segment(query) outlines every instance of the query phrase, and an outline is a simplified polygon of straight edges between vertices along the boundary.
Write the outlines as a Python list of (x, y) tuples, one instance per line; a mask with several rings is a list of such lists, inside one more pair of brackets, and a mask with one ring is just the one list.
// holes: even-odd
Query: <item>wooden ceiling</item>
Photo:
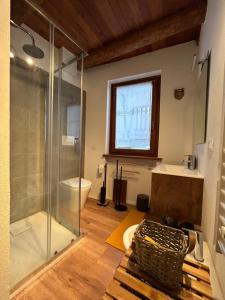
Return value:
[[(79, 45), (89, 54), (85, 59), (84, 66), (88, 68), (163, 48), (193, 40), (198, 40), (200, 31), (201, 24), (204, 20), (206, 11), (206, 0), (62, 0), (32, 0), (33, 4), (39, 7), (42, 12), (56, 23), (61, 28)], [(48, 25), (21, 0), (12, 0), (12, 18), (19, 23), (25, 23), (44, 37), (48, 38), (49, 32)], [(57, 32), (56, 37), (56, 45), (59, 47), (63, 46), (75, 53), (79, 52), (78, 48), (72, 43)]]

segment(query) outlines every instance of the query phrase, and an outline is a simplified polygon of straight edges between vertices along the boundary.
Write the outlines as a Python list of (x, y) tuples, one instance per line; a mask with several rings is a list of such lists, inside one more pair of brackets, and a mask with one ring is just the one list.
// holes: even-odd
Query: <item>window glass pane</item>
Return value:
[(67, 108), (67, 134), (68, 136), (72, 136), (75, 138), (79, 138), (80, 132), (80, 105), (69, 105)]
[(115, 148), (120, 149), (131, 149), (146, 150), (150, 150), (150, 138), (151, 126), (152, 104), (152, 82), (146, 82), (130, 85), (117, 87), (116, 92), (116, 129)]

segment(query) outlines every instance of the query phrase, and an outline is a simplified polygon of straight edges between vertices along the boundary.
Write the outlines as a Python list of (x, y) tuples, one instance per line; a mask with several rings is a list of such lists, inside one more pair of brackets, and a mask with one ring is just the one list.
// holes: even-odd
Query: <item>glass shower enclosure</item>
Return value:
[(11, 10), (10, 87), (10, 177), (11, 195), (10, 199), (11, 213), (10, 237), (11, 249), (11, 288), (14, 289), (24, 279), (78, 239), (80, 235), (80, 182), (83, 170), (83, 161), (82, 157), (83, 147), (83, 97), (82, 80), (83, 52), (81, 48), (27, 1), (21, 1), (19, 6), (12, 0)]

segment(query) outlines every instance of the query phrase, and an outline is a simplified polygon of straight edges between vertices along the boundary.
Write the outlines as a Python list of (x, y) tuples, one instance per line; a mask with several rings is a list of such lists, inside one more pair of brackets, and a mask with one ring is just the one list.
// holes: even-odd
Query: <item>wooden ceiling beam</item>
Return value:
[[(34, 12), (34, 11), (31, 6), (30, 6), (24, 1), (11, 0), (11, 19), (19, 25), (23, 24), (21, 23), (26, 23), (27, 18), (29, 18)], [(42, 4), (44, 0), (36, 0), (36, 5), (38, 6)]]
[(186, 31), (201, 25), (203, 22), (205, 17), (207, 4), (206, 1), (202, 1), (196, 5), (164, 18), (154, 23), (148, 25), (142, 29), (129, 34), (124, 37), (114, 41), (90, 53), (84, 60), (84, 68), (89, 68), (93, 67), (114, 61), (119, 57), (124, 56), (129, 53), (144, 47), (149, 46), (158, 42), (162, 41), (175, 35)]

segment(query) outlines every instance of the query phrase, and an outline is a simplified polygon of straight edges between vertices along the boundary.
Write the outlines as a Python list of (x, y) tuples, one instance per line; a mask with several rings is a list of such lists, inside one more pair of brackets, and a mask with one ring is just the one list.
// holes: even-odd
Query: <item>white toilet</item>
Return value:
[[(76, 178), (72, 178), (64, 180), (60, 182), (60, 199), (63, 203), (63, 206), (70, 210), (74, 212), (79, 210), (79, 177), (74, 177)], [(88, 195), (90, 191), (92, 183), (89, 181), (85, 179), (81, 178), (81, 196), (80, 209), (83, 209), (88, 197)]]
[(126, 250), (128, 250), (130, 248), (134, 234), (136, 230), (139, 225), (140, 224), (137, 224), (133, 225), (127, 228), (123, 235), (123, 243)]

